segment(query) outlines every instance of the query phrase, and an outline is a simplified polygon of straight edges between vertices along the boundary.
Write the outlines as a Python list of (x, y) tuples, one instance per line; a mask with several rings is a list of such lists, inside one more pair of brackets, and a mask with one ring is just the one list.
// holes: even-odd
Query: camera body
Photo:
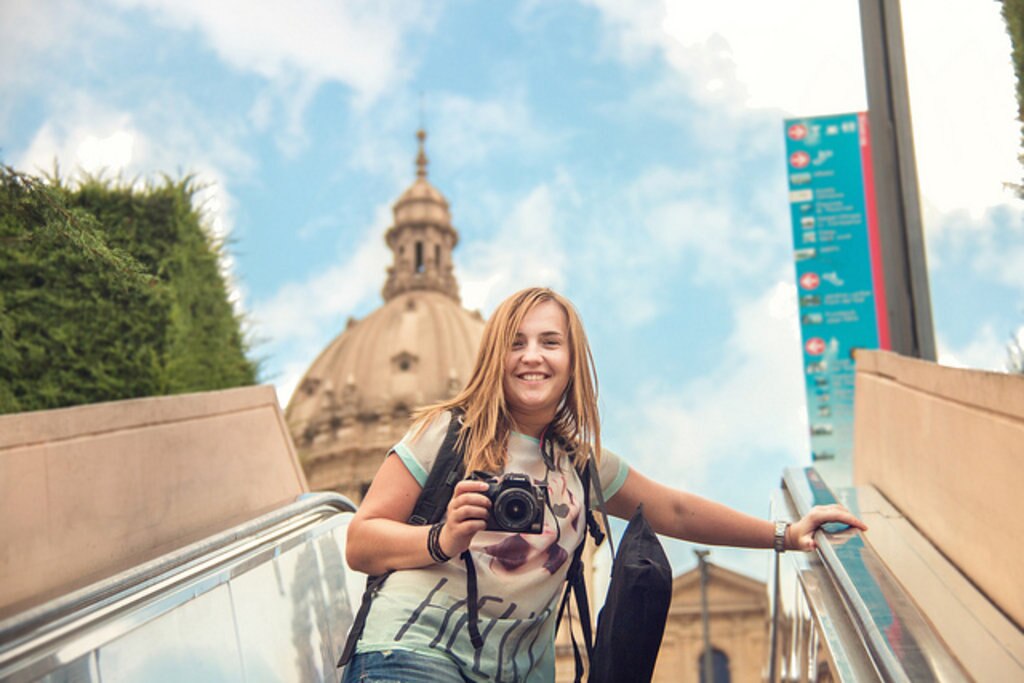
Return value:
[(484, 493), (490, 500), (492, 504), (487, 520), (486, 530), (528, 534), (539, 534), (543, 531), (545, 505), (547, 496), (547, 483), (535, 481), (527, 475), (518, 473), (507, 473), (499, 477), (486, 472), (474, 471), (469, 478), (487, 483), (489, 488)]

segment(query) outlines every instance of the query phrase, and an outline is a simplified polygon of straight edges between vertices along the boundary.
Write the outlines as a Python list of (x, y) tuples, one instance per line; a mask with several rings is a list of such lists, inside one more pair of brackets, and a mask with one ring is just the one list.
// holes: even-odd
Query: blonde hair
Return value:
[(486, 324), (473, 371), (465, 388), (456, 397), (419, 410), (415, 416), (421, 431), (432, 421), (448, 411), (457, 409), (463, 412), (463, 424), (458, 443), (464, 454), (467, 472), (482, 470), (497, 473), (502, 471), (506, 463), (508, 439), (513, 422), (505, 397), (504, 382), (506, 361), (514, 340), (526, 316), (539, 304), (550, 301), (557, 303), (565, 313), (567, 321), (570, 367), (567, 387), (546, 436), (555, 436), (562, 441), (577, 468), (582, 468), (593, 453), (600, 453), (600, 424), (597, 403), (597, 379), (591, 352), (580, 317), (569, 300), (549, 289), (535, 287), (519, 291), (501, 303)]

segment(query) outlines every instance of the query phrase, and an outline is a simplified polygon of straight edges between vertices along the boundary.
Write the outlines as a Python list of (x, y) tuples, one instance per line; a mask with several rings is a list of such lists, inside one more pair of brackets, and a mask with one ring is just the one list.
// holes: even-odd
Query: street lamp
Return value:
[(703, 674), (702, 679), (703, 683), (712, 683), (712, 657), (710, 636), (709, 615), (707, 596), (708, 570), (706, 558), (711, 552), (707, 549), (695, 549), (694, 552), (697, 557), (700, 570), (700, 582), (704, 648), (702, 660), (702, 666)]

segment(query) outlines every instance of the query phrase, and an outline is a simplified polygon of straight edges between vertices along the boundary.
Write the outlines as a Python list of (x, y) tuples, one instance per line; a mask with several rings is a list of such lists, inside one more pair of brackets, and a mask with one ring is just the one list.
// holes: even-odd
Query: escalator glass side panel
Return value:
[(6, 633), (20, 635), (0, 646), (0, 680), (61, 682), (253, 680), (297, 681), (334, 680), (336, 662), (352, 619), (351, 590), (361, 581), (344, 564), (344, 539), (352, 508), (321, 499), (308, 499), (275, 513), (225, 532), (96, 586), (92, 596), (83, 592), (29, 615), (24, 623), (5, 623)]
[(176, 681), (246, 681), (236, 641), (228, 585), (222, 584), (138, 627), (102, 646), (97, 654), (102, 683), (131, 683), (142, 681), (153, 683), (169, 683)]
[(324, 680), (337, 660), (331, 641), (328, 605), (335, 597), (328, 594), (320, 573), (316, 542), (296, 547), (232, 580), (231, 591), (242, 659), (246, 664), (247, 680), (302, 681)]

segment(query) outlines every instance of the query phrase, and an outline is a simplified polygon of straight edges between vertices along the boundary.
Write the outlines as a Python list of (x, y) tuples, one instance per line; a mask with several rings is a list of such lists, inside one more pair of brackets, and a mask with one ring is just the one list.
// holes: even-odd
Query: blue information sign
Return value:
[(881, 271), (872, 264), (880, 264), (871, 167), (871, 154), (866, 113), (785, 120), (788, 180), (808, 414), (812, 460), (831, 485), (844, 485), (852, 480), (854, 373), (852, 350), (859, 348), (889, 348), (888, 331)]

